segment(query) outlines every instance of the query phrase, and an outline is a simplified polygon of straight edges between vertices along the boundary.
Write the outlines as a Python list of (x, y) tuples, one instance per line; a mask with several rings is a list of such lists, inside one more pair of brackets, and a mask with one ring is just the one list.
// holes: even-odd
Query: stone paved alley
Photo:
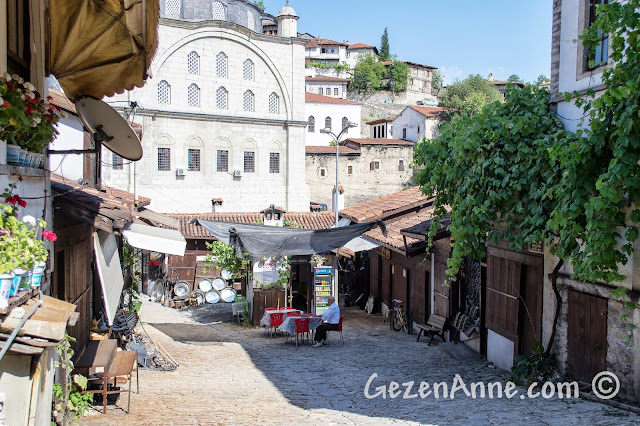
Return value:
[(443, 344), (427, 346), (427, 340), (416, 342), (414, 336), (394, 332), (376, 316), (370, 316), (356, 308), (343, 308), (345, 346), (340, 346), (335, 333), (329, 347), (314, 348), (305, 343), (297, 348), (282, 337), (274, 338), (265, 337), (261, 328), (245, 328), (233, 323), (229, 305), (211, 305), (180, 311), (163, 307), (158, 304), (144, 303), (142, 319), (150, 336), (167, 350), (181, 364), (175, 372), (140, 371), (140, 394), (132, 394), (130, 415), (110, 405), (106, 417), (94, 410), (80, 422), (85, 425), (137, 424), (141, 425), (248, 424), (387, 424), (395, 423), (446, 424), (537, 424), (560, 425), (573, 424), (606, 425), (639, 424), (640, 418), (634, 414), (585, 400), (503, 399), (473, 399), (458, 391), (455, 399), (380, 399), (366, 399), (363, 392), (366, 383), (373, 372), (379, 375), (374, 384), (415, 381), (452, 383), (454, 374), (459, 373), (466, 382), (506, 380), (506, 373), (487, 366), (486, 362), (461, 345)]

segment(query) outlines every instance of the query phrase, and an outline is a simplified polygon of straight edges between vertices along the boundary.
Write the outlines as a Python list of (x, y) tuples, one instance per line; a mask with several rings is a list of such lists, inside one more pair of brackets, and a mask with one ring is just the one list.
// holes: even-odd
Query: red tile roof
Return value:
[(368, 222), (374, 220), (384, 220), (385, 218), (393, 216), (414, 208), (424, 207), (433, 203), (433, 198), (428, 198), (422, 194), (420, 187), (413, 187), (405, 190), (351, 206), (340, 211), (341, 216), (347, 218), (356, 223)]
[(368, 125), (373, 125), (391, 122), (395, 120), (396, 117), (388, 117), (386, 118), (382, 118), (372, 121), (365, 123)]
[[(307, 154), (329, 154), (336, 155), (336, 148), (333, 146), (306, 146), (305, 150)], [(340, 146), (339, 149), (340, 154), (346, 155), (351, 154), (353, 155), (360, 154), (359, 150), (343, 146)]]
[(446, 109), (442, 107), (420, 106), (410, 106), (408, 107), (418, 112), (427, 117), (437, 116), (441, 113), (446, 110)]
[(309, 40), (305, 47), (307, 48), (311, 48), (324, 45), (327, 46), (348, 46), (348, 44), (347, 43), (339, 42), (334, 40), (322, 38), (314, 38)]
[[(391, 248), (405, 250), (404, 240), (405, 236), (400, 232), (404, 229), (432, 220), (434, 208), (430, 205), (417, 211), (411, 211), (405, 214), (384, 221), (388, 235), (384, 235), (379, 227), (375, 227), (363, 234), (364, 237), (368, 239)], [(411, 249), (415, 245), (424, 242), (424, 240), (406, 236), (407, 249)]]
[[(220, 212), (218, 213), (182, 213), (178, 214), (174, 213), (167, 213), (164, 215), (177, 219), (180, 223), (179, 229), (186, 239), (213, 239), (214, 237), (206, 231), (203, 227), (192, 224), (188, 224), (190, 220), (195, 218), (212, 221), (230, 222), (248, 224), (257, 224), (262, 218), (262, 214), (258, 212)], [(303, 229), (324, 229), (332, 227), (335, 222), (335, 212), (327, 211), (321, 212), (288, 212), (284, 214), (284, 219), (290, 221), (294, 221), (301, 225)]]
[(345, 140), (342, 144), (347, 145), (351, 143), (357, 146), (358, 148), (362, 145), (403, 145), (412, 146), (416, 144), (414, 142), (401, 139), (375, 138), (350, 138)]
[(355, 43), (348, 46), (349, 51), (350, 50), (359, 49), (377, 49), (375, 46), (369, 45), (362, 43)]
[(309, 76), (305, 77), (305, 81), (308, 82), (347, 82), (351, 81), (349, 79), (334, 77), (319, 75), (318, 76), (312, 77)]
[[(401, 62), (406, 63), (406, 64), (411, 66), (411, 65), (415, 66), (420, 67), (431, 69), (437, 69), (437, 67), (429, 66), (430, 65), (421, 64), (409, 61), (398, 61)], [(383, 61), (382, 64), (386, 66), (391, 64), (395, 61)]]
[(361, 105), (361, 103), (345, 99), (337, 98), (330, 97), (313, 93), (305, 92), (305, 102), (312, 103), (327, 103), (346, 104)]

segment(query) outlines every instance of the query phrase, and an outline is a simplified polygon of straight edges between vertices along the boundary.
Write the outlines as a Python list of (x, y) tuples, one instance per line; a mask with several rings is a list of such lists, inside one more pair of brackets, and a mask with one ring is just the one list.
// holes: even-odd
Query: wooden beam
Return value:
[(161, 224), (175, 229), (179, 229), (180, 225), (179, 220), (170, 217), (145, 208), (141, 208), (138, 212), (138, 216), (145, 219), (151, 220), (152, 222)]

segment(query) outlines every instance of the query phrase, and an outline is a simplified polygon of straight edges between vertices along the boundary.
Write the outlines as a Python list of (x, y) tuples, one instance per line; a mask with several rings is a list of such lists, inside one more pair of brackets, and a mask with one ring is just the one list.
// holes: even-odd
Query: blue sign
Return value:
[(316, 275), (319, 274), (331, 274), (332, 272), (332, 267), (317, 267), (319, 268), (314, 268), (314, 272)]

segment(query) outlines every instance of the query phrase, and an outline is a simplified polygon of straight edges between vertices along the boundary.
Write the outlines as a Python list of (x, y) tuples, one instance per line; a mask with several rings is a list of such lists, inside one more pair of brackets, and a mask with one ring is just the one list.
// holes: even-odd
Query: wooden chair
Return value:
[[(106, 394), (119, 394), (123, 392), (128, 392), (127, 414), (130, 410), (131, 386), (133, 369), (136, 367), (137, 359), (137, 351), (121, 351), (116, 353), (116, 355), (112, 363), (108, 373), (107, 380), (113, 379), (113, 387), (115, 388), (121, 381), (128, 384), (128, 390), (117, 390), (107, 391)], [(139, 393), (139, 379), (138, 368), (135, 368), (136, 372), (136, 393)]]
[[(335, 330), (335, 331), (339, 332), (340, 338), (342, 342), (343, 347), (344, 346), (344, 342), (342, 328), (344, 316), (340, 316), (338, 327), (338, 330)], [(328, 346), (329, 344), (329, 333), (334, 330), (332, 330), (328, 330), (326, 336), (326, 342)]]
[(431, 314), (426, 324), (415, 324), (420, 330), (418, 335), (416, 341), (419, 341), (420, 336), (425, 332), (425, 335), (429, 334), (430, 338), (428, 345), (429, 346), (435, 336), (439, 336), (444, 343), (444, 330), (447, 319), (439, 315)]

